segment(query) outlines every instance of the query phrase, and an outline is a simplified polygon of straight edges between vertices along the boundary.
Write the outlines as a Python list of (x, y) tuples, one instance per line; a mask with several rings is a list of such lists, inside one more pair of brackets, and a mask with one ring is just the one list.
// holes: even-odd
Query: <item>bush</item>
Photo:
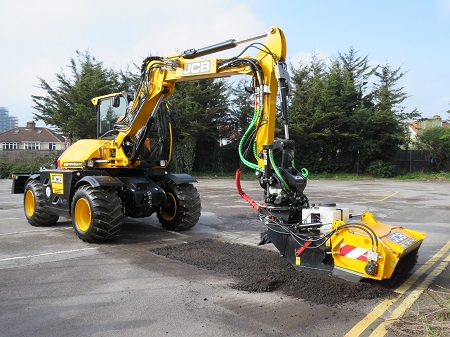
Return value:
[(10, 179), (13, 173), (26, 173), (39, 172), (41, 167), (50, 167), (50, 165), (55, 163), (55, 156), (38, 156), (32, 159), (24, 159), (24, 161), (17, 161), (9, 160), (0, 162), (0, 179)]
[(7, 163), (4, 162), (0, 163), (0, 177), (1, 179), (10, 178), (11, 176), (12, 168), (13, 164), (11, 163)]
[(10, 179), (12, 175), (12, 173), (25, 173), (38, 172), (41, 166), (43, 165), (40, 163), (0, 163), (0, 179)]
[(371, 162), (371, 163), (367, 169), (367, 173), (368, 173), (376, 177), (386, 178), (390, 178), (394, 177), (400, 173), (398, 169), (395, 165), (379, 160)]

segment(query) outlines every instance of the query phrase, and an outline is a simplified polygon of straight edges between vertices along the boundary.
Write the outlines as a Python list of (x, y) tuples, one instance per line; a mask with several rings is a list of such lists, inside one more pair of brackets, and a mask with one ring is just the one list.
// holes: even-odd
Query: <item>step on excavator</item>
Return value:
[[(391, 278), (400, 261), (416, 254), (425, 237), (424, 233), (405, 228), (381, 223), (369, 212), (362, 213), (357, 221), (347, 208), (339, 208), (332, 202), (311, 205), (304, 193), (308, 175), (307, 168), (297, 169), (294, 163), (294, 142), (289, 135), (288, 96), (291, 90), (286, 59), (286, 39), (282, 30), (274, 25), (268, 32), (240, 40), (229, 40), (198, 49), (190, 49), (178, 54), (166, 56), (149, 56), (143, 60), (139, 85), (134, 93), (114, 93), (92, 99), (97, 115), (98, 139), (79, 140), (68, 148), (58, 159), (56, 167), (29, 174), (17, 173), (13, 175), (12, 193), (24, 193), (24, 214), (31, 226), (50, 226), (56, 224), (60, 216), (71, 219), (76, 233), (81, 240), (88, 242), (101, 242), (113, 239), (120, 231), (124, 217), (147, 217), (155, 213), (162, 226), (168, 230), (181, 231), (194, 227), (200, 218), (201, 210), (200, 196), (194, 185), (197, 179), (187, 174), (170, 174), (167, 169), (172, 157), (172, 132), (173, 112), (166, 99), (174, 92), (176, 82), (194, 80), (220, 78), (238, 75), (250, 76), (252, 85), (248, 89), (254, 97), (254, 114), (249, 126), (240, 140), (238, 149), (242, 164), (255, 172), (257, 180), (263, 191), (263, 202), (257, 203), (242, 190), (240, 182), (241, 170), (236, 170), (236, 185), (239, 195), (253, 207), (265, 229), (261, 236), (261, 244), (272, 243), (298, 270), (314, 270), (353, 280), (365, 279), (382, 280)], [(212, 59), (211, 54), (240, 46), (244, 49), (235, 57)], [(275, 139), (277, 105), (280, 111), (282, 136)], [(250, 50), (257, 50), (256, 56), (245, 55)], [(252, 42), (264, 38), (264, 42)]]

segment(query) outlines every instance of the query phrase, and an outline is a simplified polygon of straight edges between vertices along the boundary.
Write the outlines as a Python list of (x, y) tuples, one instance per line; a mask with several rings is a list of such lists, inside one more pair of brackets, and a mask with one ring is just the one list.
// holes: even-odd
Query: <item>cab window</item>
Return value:
[(106, 98), (99, 101), (98, 106), (98, 138), (114, 128), (114, 124), (118, 121), (118, 119), (124, 116), (127, 108), (127, 102), (126, 98), (120, 95), (116, 95), (118, 96)]

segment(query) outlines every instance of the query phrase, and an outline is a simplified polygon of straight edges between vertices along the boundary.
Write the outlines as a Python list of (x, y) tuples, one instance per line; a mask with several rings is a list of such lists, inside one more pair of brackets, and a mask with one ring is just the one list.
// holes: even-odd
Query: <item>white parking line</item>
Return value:
[(2, 233), (0, 233), (0, 236), (15, 235), (19, 234), (23, 234), (39, 232), (52, 231), (59, 230), (63, 230), (72, 229), (72, 227), (67, 227), (65, 228), (55, 228), (47, 229), (33, 230), (16, 232)]
[(64, 254), (78, 252), (89, 250), (94, 250), (100, 248), (98, 247), (93, 247), (91, 248), (86, 248), (74, 250), (70, 250), (53, 252), (39, 254), (23, 256), (12, 257), (8, 258), (0, 259), (0, 262), (10, 261), (15, 260), (26, 259), (36, 257), (48, 256), (53, 255)]

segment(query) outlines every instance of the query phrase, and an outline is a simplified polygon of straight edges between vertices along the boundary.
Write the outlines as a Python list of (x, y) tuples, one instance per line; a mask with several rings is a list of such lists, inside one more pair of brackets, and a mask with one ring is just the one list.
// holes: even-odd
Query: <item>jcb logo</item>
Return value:
[(64, 192), (63, 178), (63, 174), (50, 174), (52, 188), (52, 192), (55, 194), (63, 194)]
[(61, 175), (52, 175), (52, 180), (51, 178), (52, 183), (62, 184), (63, 182), (63, 176)]
[(183, 71), (183, 75), (206, 73), (207, 73), (211, 71), (210, 61), (203, 61), (199, 62), (187, 63)]

